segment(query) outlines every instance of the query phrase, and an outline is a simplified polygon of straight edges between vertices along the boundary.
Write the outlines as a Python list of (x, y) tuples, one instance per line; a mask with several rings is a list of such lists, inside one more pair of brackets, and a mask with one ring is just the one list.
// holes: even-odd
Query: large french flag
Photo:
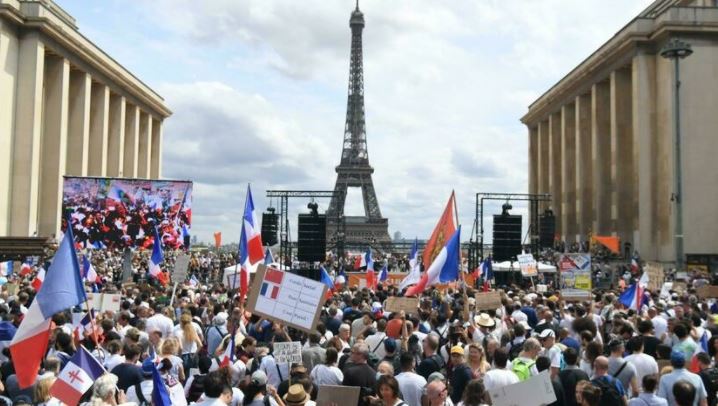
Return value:
[(167, 276), (161, 269), (161, 264), (164, 260), (162, 248), (162, 241), (160, 237), (156, 227), (154, 229), (154, 236), (153, 249), (151, 257), (150, 256), (149, 271), (150, 275), (155, 278), (164, 286), (168, 284)]
[(243, 223), (239, 246), (239, 266), (241, 267), (240, 276), (240, 297), (244, 298), (248, 289), (249, 279), (249, 266), (256, 264), (264, 259), (264, 251), (261, 236), (261, 232), (254, 205), (250, 186), (248, 185), (243, 218)]
[(83, 255), (83, 265), (82, 267), (84, 280), (88, 282), (93, 284), (97, 283), (98, 276), (88, 257), (90, 255)]
[(78, 261), (73, 242), (72, 227), (67, 227), (65, 235), (54, 257), (45, 277), (42, 285), (12, 340), (10, 347), (13, 360), (23, 360), (14, 364), (20, 388), (30, 387), (35, 381), (41, 362), (46, 353), (50, 333), (51, 317), (57, 313), (85, 302), (86, 298)]
[(418, 283), (407, 290), (405, 296), (415, 296), (419, 295), (427, 288), (435, 284), (449, 282), (457, 280), (459, 276), (459, 269), (461, 260), (460, 251), (460, 236), (461, 226), (459, 226), (431, 264)]
[(620, 295), (619, 300), (626, 308), (635, 310), (640, 312), (643, 305), (648, 305), (649, 299), (645, 289), (648, 283), (648, 277), (647, 273), (645, 273), (637, 283), (633, 284)]
[(368, 248), (366, 252), (362, 257), (362, 261), (361, 263), (362, 267), (366, 266), (366, 276), (367, 286), (373, 289), (376, 289), (376, 284), (377, 284), (374, 267), (374, 262), (372, 258), (371, 248)]
[(399, 290), (402, 290), (407, 287), (414, 284), (418, 283), (421, 279), (420, 266), (418, 255), (418, 241), (419, 240), (415, 239), (409, 257), (410, 272), (402, 281), (399, 286)]
[(64, 403), (68, 405), (77, 405), (82, 397), (92, 386), (95, 380), (104, 374), (106, 371), (100, 363), (81, 345), (77, 351), (62, 370), (53, 384), (50, 389), (50, 394)]

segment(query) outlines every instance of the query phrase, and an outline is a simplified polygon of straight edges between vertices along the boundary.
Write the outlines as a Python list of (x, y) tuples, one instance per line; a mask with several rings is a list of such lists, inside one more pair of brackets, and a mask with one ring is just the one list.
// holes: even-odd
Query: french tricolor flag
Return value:
[(164, 259), (163, 255), (162, 246), (162, 241), (159, 235), (156, 226), (154, 229), (154, 236), (153, 249), (152, 254), (150, 258), (149, 269), (149, 274), (153, 277), (157, 279), (164, 287), (168, 282), (166, 274), (162, 271), (160, 266)]
[(23, 277), (31, 273), (32, 272), (32, 268), (31, 264), (27, 262), (23, 262), (21, 266), (20, 272), (20, 276)]
[(638, 283), (633, 284), (620, 295), (619, 300), (626, 308), (635, 310), (639, 313), (643, 305), (648, 305), (649, 299), (645, 288), (648, 283), (648, 274), (644, 273)]
[(95, 313), (93, 309), (90, 309), (90, 312), (85, 314), (83, 318), (74, 326), (73, 334), (75, 339), (75, 342), (78, 343), (83, 339), (86, 333), (93, 336), (93, 339), (96, 339), (97, 335), (96, 329), (94, 321), (95, 317)]
[(640, 269), (640, 266), (638, 262), (638, 259), (634, 256), (631, 261), (631, 266), (630, 266), (632, 274), (637, 274)]
[(85, 281), (93, 284), (97, 283), (98, 276), (87, 255), (83, 255), (83, 263), (82, 267), (83, 275)]
[(366, 276), (367, 286), (375, 290), (377, 284), (374, 267), (374, 262), (372, 258), (371, 248), (370, 247), (362, 257), (361, 264), (362, 267), (366, 267)]
[(419, 295), (427, 288), (438, 283), (443, 283), (457, 280), (459, 276), (460, 258), (460, 235), (461, 227), (460, 225), (436, 257), (428, 269), (421, 278), (419, 283), (409, 288), (406, 292), (405, 296), (415, 296)]
[(241, 267), (240, 276), (240, 297), (244, 298), (248, 289), (249, 279), (249, 271), (248, 267), (256, 264), (264, 259), (264, 252), (261, 237), (261, 232), (254, 205), (250, 186), (248, 185), (243, 218), (243, 227), (242, 225), (239, 247), (239, 266)]
[(77, 405), (82, 397), (92, 386), (95, 380), (104, 374), (106, 371), (100, 363), (81, 345), (77, 351), (62, 370), (53, 384), (50, 389), (50, 394), (64, 403), (68, 405)]
[(234, 359), (235, 336), (233, 333), (232, 336), (222, 357), (219, 366), (221, 368), (230, 366)]
[(379, 276), (379, 281), (382, 282), (386, 281), (388, 278), (388, 267), (386, 263), (383, 266)]
[(408, 286), (419, 282), (421, 278), (420, 265), (418, 259), (418, 241), (416, 238), (415, 240), (410, 253), (409, 258), (410, 271), (408, 275), (403, 279), (399, 286), (399, 290), (402, 290)]
[(0, 262), (0, 274), (6, 276), (10, 276), (13, 272), (13, 261), (2, 261), (4, 262)]
[(39, 291), (42, 285), (45, 278), (46, 272), (44, 268), (40, 267), (35, 278), (31, 283), (31, 286), (36, 290), (34, 291)]

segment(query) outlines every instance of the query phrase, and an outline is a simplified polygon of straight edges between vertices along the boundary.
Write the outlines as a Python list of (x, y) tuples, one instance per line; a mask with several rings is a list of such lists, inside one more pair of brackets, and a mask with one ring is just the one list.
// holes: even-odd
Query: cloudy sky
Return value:
[[(348, 22), (355, 0), (181, 0), (123, 1), (55, 0), (76, 18), (80, 31), (163, 96), (174, 114), (164, 124), (163, 177), (194, 180), (193, 233), (208, 242), (213, 231), (222, 231), (225, 241), (237, 239), (247, 183), (251, 182), (257, 208), (262, 211), (270, 202), (263, 196), (266, 189), (332, 189), (341, 151), (346, 105), (350, 41)], [(383, 216), (390, 218), (390, 234), (399, 231), (406, 237), (427, 238), (453, 188), (456, 192), (463, 239), (467, 239), (474, 217), (475, 192), (527, 192), (527, 131), (519, 121), (529, 104), (639, 13), (652, 0), (361, 0), (360, 7), (365, 14), (364, 49), (365, 95), (369, 157), (375, 171), (373, 178)], [(362, 214), (360, 193), (350, 193), (346, 214)], [(292, 201), (291, 218), (306, 210), (307, 201)], [(501, 210), (499, 202), (486, 210), (488, 215)], [(526, 213), (525, 206), (514, 203), (515, 213)], [(324, 210), (329, 201), (318, 202)]]

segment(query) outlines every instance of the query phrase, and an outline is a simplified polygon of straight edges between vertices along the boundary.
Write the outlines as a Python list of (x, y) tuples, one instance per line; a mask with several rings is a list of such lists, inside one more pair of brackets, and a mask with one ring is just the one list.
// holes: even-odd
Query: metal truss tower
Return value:
[[(388, 231), (388, 219), (382, 217), (372, 179), (374, 169), (369, 163), (366, 135), (363, 77), (362, 32), (365, 25), (363, 13), (359, 9), (357, 0), (357, 5), (350, 18), (350, 26), (352, 34), (347, 108), (343, 146), (340, 164), (336, 168), (337, 178), (334, 190), (334, 195), (327, 211), (327, 239), (331, 238), (335, 233), (339, 232), (338, 220), (332, 221), (331, 219), (343, 219), (345, 226), (345, 241), (350, 244), (383, 245), (391, 242)], [(349, 187), (361, 187), (365, 216), (344, 217), (344, 210), (347, 193)]]

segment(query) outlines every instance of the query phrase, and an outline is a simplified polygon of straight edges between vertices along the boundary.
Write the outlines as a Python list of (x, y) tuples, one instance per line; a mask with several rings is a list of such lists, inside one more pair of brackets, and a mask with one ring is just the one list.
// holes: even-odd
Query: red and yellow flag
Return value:
[(456, 215), (454, 210), (455, 208), (455, 196), (453, 191), (443, 213), (429, 239), (424, 249), (422, 256), (422, 260), (425, 268), (429, 267), (435, 258), (446, 244), (446, 243), (452, 236), (456, 230), (456, 226), (455, 219)]

